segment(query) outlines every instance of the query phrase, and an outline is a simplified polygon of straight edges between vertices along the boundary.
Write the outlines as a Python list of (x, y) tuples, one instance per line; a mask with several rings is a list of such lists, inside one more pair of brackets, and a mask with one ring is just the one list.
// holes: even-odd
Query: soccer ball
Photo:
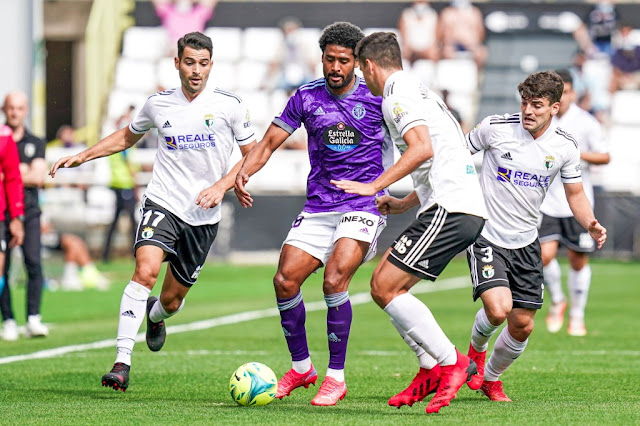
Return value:
[(242, 406), (261, 406), (269, 404), (274, 398), (277, 390), (277, 379), (273, 371), (267, 366), (261, 363), (255, 362), (251, 362), (242, 365), (233, 373), (230, 379), (229, 388), (231, 396), (236, 403)]

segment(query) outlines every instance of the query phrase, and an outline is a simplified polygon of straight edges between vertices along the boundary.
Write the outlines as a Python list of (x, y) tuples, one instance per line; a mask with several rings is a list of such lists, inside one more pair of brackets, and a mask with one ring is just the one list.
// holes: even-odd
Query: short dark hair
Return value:
[(319, 40), (319, 46), (323, 54), (327, 45), (332, 44), (338, 45), (350, 49), (355, 53), (356, 44), (364, 37), (364, 34), (360, 28), (348, 22), (336, 22), (326, 27), (325, 27)]
[(518, 85), (518, 91), (522, 99), (547, 98), (550, 102), (552, 104), (560, 101), (564, 87), (564, 83), (561, 77), (554, 71), (543, 71), (529, 75), (523, 82)]
[(359, 42), (356, 48), (356, 55), (362, 65), (368, 59), (373, 61), (382, 68), (389, 69), (402, 69), (402, 58), (399, 44), (396, 35), (391, 32), (375, 32), (364, 38)]
[(561, 77), (564, 82), (564, 83), (573, 84), (573, 78), (569, 70), (564, 68), (562, 69), (556, 69), (555, 72)]
[(212, 54), (212, 43), (211, 38), (202, 33), (198, 32), (192, 32), (186, 34), (178, 40), (177, 44), (178, 48), (178, 57), (181, 58), (186, 45), (194, 49), (199, 50), (205, 49), (209, 51), (211, 58)]

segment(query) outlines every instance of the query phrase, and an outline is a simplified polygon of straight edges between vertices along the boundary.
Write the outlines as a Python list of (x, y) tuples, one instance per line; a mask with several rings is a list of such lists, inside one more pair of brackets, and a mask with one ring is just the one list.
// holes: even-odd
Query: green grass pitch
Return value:
[[(114, 283), (108, 291), (44, 292), (42, 313), (44, 321), (51, 325), (49, 338), (0, 342), (0, 424), (232, 424), (390, 424), (421, 424), (427, 422), (459, 424), (640, 424), (640, 285), (640, 264), (597, 260), (593, 262), (593, 279), (586, 320), (589, 334), (585, 338), (568, 337), (566, 328), (556, 335), (548, 334), (544, 325), (547, 305), (538, 313), (536, 328), (525, 352), (502, 377), (506, 391), (514, 403), (494, 403), (464, 386), (450, 406), (431, 416), (424, 413), (426, 401), (400, 410), (387, 406), (387, 399), (407, 385), (418, 369), (415, 357), (396, 333), (385, 314), (372, 301), (355, 305), (346, 370), (348, 394), (336, 407), (314, 407), (309, 404), (318, 387), (295, 390), (292, 396), (263, 407), (238, 407), (228, 394), (228, 379), (237, 366), (253, 360), (269, 365), (279, 377), (291, 366), (277, 314), (265, 318), (191, 331), (169, 333), (165, 347), (159, 353), (151, 353), (143, 342), (136, 343), (129, 389), (124, 393), (101, 387), (100, 378), (112, 365), (116, 349), (110, 344), (103, 348), (78, 350), (47, 358), (11, 361), (17, 357), (74, 345), (83, 345), (115, 338), (121, 293), (134, 267), (130, 261), (103, 266)], [(249, 311), (275, 308), (271, 279), (276, 266), (236, 266), (208, 263), (187, 298), (184, 310), (168, 321), (168, 326), (183, 325)], [(454, 344), (466, 353), (473, 317), (481, 305), (472, 303), (469, 285), (462, 288), (420, 294)], [(312, 359), (322, 379), (328, 359), (325, 325), (326, 310), (321, 306), (307, 314), (307, 330)], [(375, 261), (362, 267), (350, 286), (350, 294), (366, 293)], [(315, 274), (303, 287), (305, 303), (322, 302), (321, 274)], [(442, 284), (456, 277), (469, 277), (464, 259), (456, 259), (441, 276)], [(24, 291), (18, 287), (13, 298), (19, 324), (24, 322)]]

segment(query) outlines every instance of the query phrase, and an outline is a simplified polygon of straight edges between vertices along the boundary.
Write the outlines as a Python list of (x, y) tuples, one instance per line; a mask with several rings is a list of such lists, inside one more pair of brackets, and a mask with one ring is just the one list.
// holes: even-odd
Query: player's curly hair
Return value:
[(211, 38), (204, 34), (199, 32), (192, 32), (186, 34), (178, 40), (177, 44), (178, 50), (178, 57), (181, 58), (186, 45), (194, 49), (199, 50), (205, 49), (209, 51), (210, 57), (212, 54), (212, 42)]
[(549, 70), (531, 74), (523, 82), (518, 85), (518, 91), (522, 99), (547, 98), (551, 104), (559, 102), (562, 96), (564, 85), (563, 78), (554, 71)]
[(324, 28), (323, 32), (319, 40), (319, 45), (322, 52), (324, 52), (327, 45), (329, 44), (333, 44), (348, 48), (354, 51), (357, 44), (364, 36), (364, 35), (360, 28), (348, 22), (336, 22)]

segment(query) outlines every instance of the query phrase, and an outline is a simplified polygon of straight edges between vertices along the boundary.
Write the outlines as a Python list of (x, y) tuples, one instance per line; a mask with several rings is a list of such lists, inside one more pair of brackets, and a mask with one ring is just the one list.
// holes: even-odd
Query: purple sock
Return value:
[(342, 292), (324, 296), (328, 307), (327, 318), (327, 330), (329, 351), (330, 355), (329, 364), (329, 368), (336, 369), (344, 369), (346, 357), (347, 346), (352, 318), (352, 309), (349, 297), (348, 292)]
[(293, 361), (298, 361), (306, 359), (310, 356), (307, 344), (306, 331), (305, 327), (306, 313), (301, 291), (297, 295), (291, 298), (283, 299), (277, 298), (277, 304), (280, 312), (282, 329)]

